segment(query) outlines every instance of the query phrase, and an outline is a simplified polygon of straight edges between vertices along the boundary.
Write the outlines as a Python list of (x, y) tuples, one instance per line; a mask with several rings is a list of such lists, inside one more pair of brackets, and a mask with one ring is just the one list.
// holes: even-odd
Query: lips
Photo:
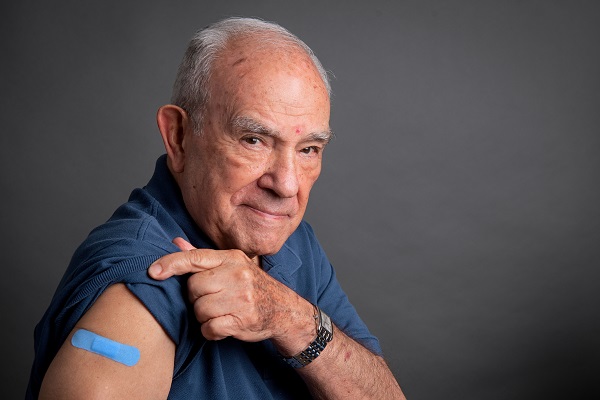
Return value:
[(288, 209), (280, 208), (271, 208), (267, 207), (248, 204), (244, 204), (244, 206), (250, 209), (255, 212), (265, 216), (274, 218), (288, 217), (292, 216), (295, 212)]

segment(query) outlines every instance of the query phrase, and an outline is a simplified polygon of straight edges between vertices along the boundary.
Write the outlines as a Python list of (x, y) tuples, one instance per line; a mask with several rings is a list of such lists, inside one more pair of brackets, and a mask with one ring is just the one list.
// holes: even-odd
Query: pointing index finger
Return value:
[(153, 279), (164, 280), (175, 275), (183, 275), (189, 273), (195, 273), (221, 266), (226, 257), (221, 251), (206, 249), (193, 249), (175, 253), (169, 254), (162, 257), (149, 266), (148, 273)]

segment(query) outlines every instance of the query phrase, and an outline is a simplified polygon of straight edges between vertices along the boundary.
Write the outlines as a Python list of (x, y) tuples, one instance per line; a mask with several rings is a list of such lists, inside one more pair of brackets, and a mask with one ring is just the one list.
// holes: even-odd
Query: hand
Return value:
[(151, 277), (158, 280), (163, 280), (175, 275), (192, 274), (188, 280), (189, 300), (193, 305), (196, 318), (202, 325), (201, 330), (204, 337), (209, 340), (218, 340), (231, 336), (243, 341), (254, 342), (271, 338), (282, 355), (293, 355), (304, 349), (315, 337), (314, 311), (312, 305), (293, 291), (267, 274), (240, 250), (223, 250), (197, 249), (182, 238), (176, 238), (173, 242), (183, 251), (164, 256), (150, 266), (148, 272)]

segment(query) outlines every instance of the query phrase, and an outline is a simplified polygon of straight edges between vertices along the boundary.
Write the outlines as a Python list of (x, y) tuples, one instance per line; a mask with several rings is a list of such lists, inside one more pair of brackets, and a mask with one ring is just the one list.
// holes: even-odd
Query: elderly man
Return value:
[(401, 390), (383, 360), (377, 339), (370, 334), (339, 286), (334, 273), (309, 225), (302, 221), (311, 188), (320, 174), (322, 153), (331, 136), (329, 125), (329, 82), (321, 64), (306, 45), (280, 26), (255, 19), (227, 19), (202, 30), (192, 39), (179, 70), (172, 102), (158, 110), (157, 119), (167, 154), (157, 161), (155, 173), (146, 187), (134, 191), (128, 202), (119, 208), (107, 223), (94, 230), (76, 252), (45, 316), (36, 328), (36, 354), (28, 392), (30, 398), (175, 398), (256, 399), (279, 398), (404, 398)]

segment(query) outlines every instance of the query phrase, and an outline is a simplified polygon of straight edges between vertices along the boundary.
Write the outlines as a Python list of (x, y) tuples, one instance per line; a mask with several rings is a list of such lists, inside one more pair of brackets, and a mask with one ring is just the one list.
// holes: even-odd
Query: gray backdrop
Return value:
[(599, 293), (600, 229), (599, 204), (600, 7), (596, 1), (398, 1), (372, 0), (367, 2), (195, 1), (12, 2), (2, 6), (2, 145), (0, 149), (2, 200), (2, 328), (3, 398), (22, 398), (32, 357), (32, 331), (45, 309), (75, 247), (127, 197), (131, 189), (145, 184), (163, 147), (154, 120), (156, 108), (168, 102), (176, 69), (188, 40), (195, 30), (226, 15), (256, 16), (277, 21), (307, 41), (333, 75), (332, 126), (338, 137), (327, 149), (323, 175), (314, 189), (307, 218), (313, 225), (352, 301), (381, 342), (391, 367), (410, 399), (578, 399), (587, 391), (598, 396), (598, 365), (600, 349)]

